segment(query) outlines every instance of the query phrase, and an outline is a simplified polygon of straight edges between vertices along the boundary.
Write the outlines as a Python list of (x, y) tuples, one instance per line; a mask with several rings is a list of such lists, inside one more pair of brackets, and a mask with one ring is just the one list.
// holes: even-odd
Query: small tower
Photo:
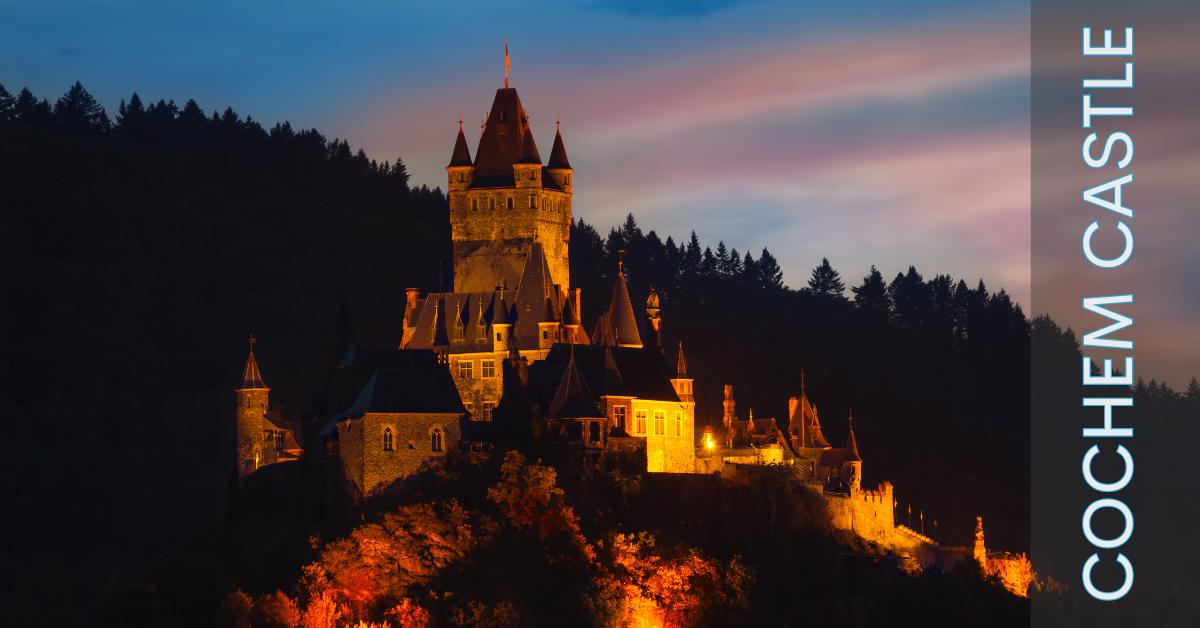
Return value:
[(861, 489), (861, 475), (862, 461), (858, 449), (853, 427), (853, 417), (851, 412), (848, 419), (849, 425), (847, 441), (847, 456), (843, 464), (844, 472), (847, 477), (852, 493), (857, 492)]
[(494, 296), (491, 326), (492, 330), (493, 351), (509, 351), (512, 345), (512, 322), (508, 306), (501, 291), (497, 290)]
[(982, 521), (982, 516), (976, 516), (976, 527), (974, 537), (974, 543), (972, 556), (977, 563), (982, 567), (986, 567), (987, 556), (987, 552), (985, 544), (984, 533)]
[(548, 171), (558, 185), (567, 195), (568, 203), (571, 197), (573, 169), (568, 159), (561, 133), (560, 121), (556, 120), (556, 134), (547, 166)]
[(724, 430), (724, 446), (728, 448), (732, 448), (733, 430), (733, 422), (736, 421), (736, 404), (733, 393), (733, 386), (727, 383), (724, 387), (723, 416), (722, 423)]
[(673, 387), (681, 402), (686, 403), (694, 403), (694, 392), (693, 388), (694, 380), (689, 377), (686, 358), (684, 353), (683, 342), (679, 341), (677, 357), (676, 376), (670, 380)]
[(475, 168), (464, 134), (462, 118), (460, 114), (458, 132), (450, 161), (446, 168), (448, 179), (448, 191), (451, 196), (451, 209), (466, 210), (465, 203), (467, 199), (465, 193), (473, 181)]
[(236, 461), (239, 479), (254, 472), (263, 462), (264, 423), (269, 403), (269, 388), (263, 379), (253, 351), (256, 339), (251, 335), (248, 340), (250, 347), (241, 385), (235, 391), (237, 399), (236, 416)]

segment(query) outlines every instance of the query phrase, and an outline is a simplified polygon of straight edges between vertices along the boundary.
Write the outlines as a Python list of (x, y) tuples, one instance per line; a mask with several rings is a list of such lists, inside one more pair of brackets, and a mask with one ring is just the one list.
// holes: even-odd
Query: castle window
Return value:
[(514, 207), (513, 198), (511, 197), (507, 197), (506, 199), (506, 203), (507, 209), (512, 210)]
[(440, 452), (444, 450), (443, 435), (441, 428), (435, 428), (431, 433), (431, 450), (435, 452)]
[(592, 442), (596, 442), (600, 441), (600, 423), (593, 421), (589, 423), (589, 440)]
[(675, 417), (675, 436), (682, 436), (682, 431), (683, 417), (681, 412), (676, 412)]
[(548, 340), (549, 338), (549, 334), (547, 330), (543, 330), (542, 333), (542, 339), (544, 340)]
[(385, 427), (383, 431), (382, 440), (382, 447), (384, 451), (394, 451), (394, 437), (392, 429), (389, 427)]
[(453, 333), (453, 342), (463, 342), (465, 335), (465, 328), (461, 320), (456, 320), (455, 323)]
[(654, 416), (654, 433), (657, 435), (665, 435), (665, 413), (661, 411), (655, 411)]
[(479, 210), (479, 199), (475, 198), (471, 200), (471, 209), (476, 211)]
[(481, 378), (492, 378), (496, 377), (495, 360), (493, 359), (485, 359), (481, 361)]
[(614, 423), (616, 427), (622, 430), (626, 430), (627, 426), (626, 425), (627, 413), (628, 407), (621, 405), (613, 406), (613, 413)]
[(489, 210), (495, 210), (495, 198), (489, 198)]
[(503, 337), (501, 332), (497, 331), (495, 341), (499, 342), (503, 340)]
[(485, 401), (482, 405), (483, 406), (482, 413), (482, 420), (487, 421), (491, 421), (492, 417), (493, 411), (497, 404), (494, 402), (489, 401)]
[(537, 199), (536, 195), (529, 195), (529, 206), (532, 210), (537, 208)]
[(473, 361), (464, 359), (459, 361), (459, 379), (473, 379)]
[(647, 412), (644, 410), (638, 410), (635, 414), (635, 433), (639, 435), (646, 435)]

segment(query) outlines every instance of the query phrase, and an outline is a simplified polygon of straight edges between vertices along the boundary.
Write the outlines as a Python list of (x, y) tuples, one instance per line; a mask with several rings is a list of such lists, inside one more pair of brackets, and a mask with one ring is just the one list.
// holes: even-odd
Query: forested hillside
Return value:
[[(265, 126), (230, 109), (207, 112), (193, 101), (144, 103), (132, 94), (111, 117), (78, 83), (54, 103), (0, 88), (0, 276), (4, 297), (0, 315), (0, 415), (7, 421), (0, 462), (8, 496), (8, 561), (22, 575), (12, 591), (17, 615), (70, 621), (110, 579), (212, 527), (224, 517), (232, 455), (232, 388), (245, 355), (245, 336), (252, 332), (272, 395), (293, 417), (303, 410), (326, 362), (339, 301), (348, 301), (359, 340), (387, 345), (398, 342), (405, 287), (439, 288), (449, 284), (449, 233), (445, 198), (440, 190), (410, 186), (402, 160), (376, 162), (343, 141), (281, 123)], [(699, 421), (719, 421), (721, 385), (734, 384), (740, 410), (784, 420), (787, 396), (798, 394), (802, 369), (828, 435), (837, 446), (845, 440), (847, 411), (853, 409), (867, 484), (890, 479), (902, 504), (926, 513), (926, 532), (949, 543), (966, 543), (976, 514), (985, 515), (992, 547), (1028, 550), (1030, 321), (1003, 290), (991, 291), (981, 280), (908, 270), (895, 276), (842, 277), (825, 261), (807, 277), (785, 277), (768, 250), (755, 255), (643, 231), (632, 216), (605, 236), (583, 221), (589, 208), (580, 206), (572, 238), (572, 274), (582, 289), (588, 327), (608, 299), (617, 249), (623, 249), (634, 301), (643, 301), (651, 285), (661, 294), (667, 346), (683, 338), (697, 383)], [(1139, 392), (1171, 407), (1200, 403), (1200, 385), (1181, 396), (1153, 382)], [(68, 593), (79, 604), (46, 604)]]

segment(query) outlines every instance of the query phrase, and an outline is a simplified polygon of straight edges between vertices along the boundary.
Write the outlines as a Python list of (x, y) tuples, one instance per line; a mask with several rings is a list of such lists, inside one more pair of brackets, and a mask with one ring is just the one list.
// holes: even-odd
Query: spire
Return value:
[(599, 417), (604, 416), (598, 409), (593, 396), (586, 383), (581, 376), (576, 365), (573, 343), (570, 347), (569, 359), (553, 399), (549, 407), (548, 415), (553, 418), (582, 418)]
[(683, 342), (681, 339), (678, 344), (677, 363), (677, 370), (676, 379), (688, 379), (687, 364), (684, 352)]
[(248, 359), (244, 368), (243, 381), (237, 390), (252, 390), (256, 389), (265, 390), (269, 388), (263, 379), (253, 351), (254, 345), (258, 340), (252, 335), (248, 337), (249, 351)]
[(540, 165), (542, 162), (538, 151), (530, 128), (526, 123), (521, 143), (520, 152), (515, 162), (517, 164), (531, 164)]
[(805, 369), (802, 368), (801, 377), (801, 397), (804, 397), (806, 393), (806, 374)]
[(451, 159), (448, 167), (465, 166), (472, 166), (473, 164), (463, 130), (463, 123), (461, 113), (459, 119), (459, 127)]
[(556, 134), (547, 166), (552, 169), (572, 169), (569, 161), (561, 134), (559, 122), (556, 119)]
[(608, 309), (612, 330), (618, 346), (623, 346), (641, 348), (643, 345), (637, 325), (632, 304), (623, 272), (623, 249), (618, 249), (618, 272), (616, 276), (612, 295)]
[(846, 449), (847, 448), (849, 455), (848, 460), (861, 462), (861, 458), (858, 449), (853, 427), (853, 416), (851, 411), (848, 419), (849, 425)]

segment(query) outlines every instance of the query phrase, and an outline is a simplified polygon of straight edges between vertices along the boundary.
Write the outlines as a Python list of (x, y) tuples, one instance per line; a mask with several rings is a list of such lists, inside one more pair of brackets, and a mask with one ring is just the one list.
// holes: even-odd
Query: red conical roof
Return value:
[(540, 165), (542, 162), (538, 151), (530, 128), (526, 125), (522, 140), (520, 154), (514, 163), (521, 164), (525, 164)]
[[(477, 149), (475, 164), (477, 177), (490, 177), (494, 176), (511, 177), (513, 173), (512, 167), (521, 155), (528, 125), (527, 117), (516, 91), (512, 88), (497, 89), (496, 95), (484, 126)], [(536, 145), (529, 146), (536, 154)]]

